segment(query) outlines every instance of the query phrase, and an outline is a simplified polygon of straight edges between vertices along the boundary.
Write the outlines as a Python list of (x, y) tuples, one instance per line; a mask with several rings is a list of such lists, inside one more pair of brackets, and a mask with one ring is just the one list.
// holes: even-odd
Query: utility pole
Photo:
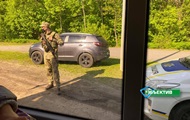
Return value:
[(125, 19), (126, 15), (125, 17), (126, 11), (126, 0), (123, 0), (123, 4), (122, 13), (122, 26), (121, 39), (121, 43), (120, 56), (120, 70), (123, 71), (123, 60), (124, 50), (123, 52), (124, 48), (124, 40), (125, 26)]

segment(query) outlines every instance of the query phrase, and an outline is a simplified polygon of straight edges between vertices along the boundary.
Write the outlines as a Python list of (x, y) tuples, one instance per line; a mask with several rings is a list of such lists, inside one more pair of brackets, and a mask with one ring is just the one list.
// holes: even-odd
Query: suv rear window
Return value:
[(100, 43), (101, 42), (103, 45), (104, 46), (108, 46), (108, 44), (106, 40), (101, 36), (96, 36), (96, 37)]
[(80, 42), (84, 41), (86, 37), (84, 36), (75, 36), (71, 35), (73, 36), (69, 36), (68, 42)]

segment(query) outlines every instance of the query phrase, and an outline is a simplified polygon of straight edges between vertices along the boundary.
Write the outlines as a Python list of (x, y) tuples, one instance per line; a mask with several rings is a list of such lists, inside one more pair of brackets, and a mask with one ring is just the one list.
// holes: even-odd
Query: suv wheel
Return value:
[(42, 56), (41, 52), (37, 51), (34, 51), (31, 56), (32, 61), (36, 64), (42, 64), (43, 62), (43, 54)]
[(79, 56), (79, 60), (78, 61), (81, 66), (84, 67), (88, 68), (92, 66), (94, 62), (92, 55), (88, 53), (83, 53)]

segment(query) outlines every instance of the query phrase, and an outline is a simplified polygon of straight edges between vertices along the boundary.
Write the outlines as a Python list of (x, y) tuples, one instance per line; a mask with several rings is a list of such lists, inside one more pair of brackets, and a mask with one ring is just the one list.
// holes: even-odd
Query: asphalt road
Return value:
[[(182, 51), (178, 50), (162, 49), (148, 49), (147, 52), (147, 62), (153, 61), (157, 61), (157, 62), (169, 60), (178, 58), (183, 57), (190, 55), (190, 51), (188, 50), (184, 50)], [(0, 46), (0, 50), (9, 51), (13, 51), (28, 52), (29, 48), (32, 45), (20, 45), (18, 46), (12, 45), (8, 46)], [(111, 47), (109, 48), (110, 52), (110, 58), (121, 58), (121, 48), (119, 47)]]
[[(179, 59), (177, 58), (188, 56), (190, 55), (190, 51), (189, 50), (185, 50), (179, 51), (181, 50), (165, 49), (148, 49), (147, 52), (147, 62), (151, 62), (156, 61), (154, 62), (159, 62), (175, 59)], [(122, 49), (113, 47), (109, 48), (110, 50), (110, 57), (113, 58), (121, 58), (121, 50)]]

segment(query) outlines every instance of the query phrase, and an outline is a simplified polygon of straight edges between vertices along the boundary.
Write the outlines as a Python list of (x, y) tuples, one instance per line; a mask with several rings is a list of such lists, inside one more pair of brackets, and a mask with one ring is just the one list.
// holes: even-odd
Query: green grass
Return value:
[[(111, 59), (104, 60), (100, 62), (95, 64), (94, 66), (90, 68), (86, 68), (82, 67), (77, 63), (73, 62), (60, 62), (59, 67), (60, 70), (65, 71), (66, 74), (69, 75), (73, 76), (73, 77), (77, 76), (81, 76), (85, 75), (85, 77), (94, 78), (103, 78), (101, 79), (108, 78), (112, 78), (121, 79), (122, 77), (122, 73), (120, 70), (120, 61), (121, 60), (117, 59), (109, 58)], [(0, 51), (0, 60), (14, 62), (25, 65), (35, 65), (31, 60), (28, 55), (28, 53), (15, 52), (5, 51)], [(43, 65), (38, 65), (41, 66), (43, 67)]]
[(1, 46), (6, 45), (23, 45), (32, 44), (40, 42), (40, 40), (30, 39), (15, 39), (13, 40), (8, 40), (2, 41), (0, 40), (1, 41), (0, 44)]
[(60, 69), (65, 69), (69, 72), (74, 74), (79, 75), (90, 73), (90, 74), (87, 75), (98, 77), (106, 77), (117, 78), (121, 78), (122, 76), (122, 72), (120, 70), (120, 66), (119, 62), (120, 63), (119, 59), (115, 59), (111, 58), (110, 59), (104, 60), (98, 63), (94, 64), (94, 66), (90, 68), (86, 68), (82, 67), (77, 63), (73, 62), (60, 62), (59, 67), (60, 65)]
[(16, 43), (4, 42), (0, 42), (0, 46), (2, 46), (7, 45), (5, 46), (10, 45), (23, 45), (32, 44), (30, 43), (23, 43), (25, 44), (21, 43)]
[(11, 62), (12, 61), (19, 63), (25, 64), (29, 63), (30, 65), (32, 63), (27, 53), (14, 52), (4, 51), (0, 51), (0, 60), (9, 61)]

